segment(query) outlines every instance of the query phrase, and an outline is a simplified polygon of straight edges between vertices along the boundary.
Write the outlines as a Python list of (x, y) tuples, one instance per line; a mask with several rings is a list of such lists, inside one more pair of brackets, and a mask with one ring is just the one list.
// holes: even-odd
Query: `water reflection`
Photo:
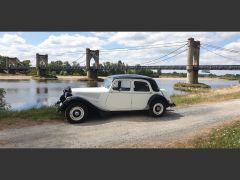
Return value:
[(37, 97), (36, 102), (37, 107), (43, 106), (44, 105), (48, 105), (48, 95), (47, 97), (48, 92), (48, 88), (46, 87), (37, 87), (36, 90)]
[(96, 81), (87, 81), (87, 87), (98, 87), (98, 82)]
[(36, 92), (38, 94), (48, 94), (48, 88), (47, 87), (41, 88), (37, 87)]

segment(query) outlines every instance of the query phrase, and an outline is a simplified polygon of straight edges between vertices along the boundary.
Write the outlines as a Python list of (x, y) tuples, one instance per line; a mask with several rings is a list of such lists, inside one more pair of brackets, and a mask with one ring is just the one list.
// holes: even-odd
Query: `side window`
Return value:
[(131, 81), (129, 80), (116, 80), (118, 81), (114, 81), (112, 89), (118, 91), (130, 91), (131, 87)]
[(145, 82), (138, 81), (134, 81), (134, 91), (143, 92), (149, 92), (150, 90), (150, 89), (147, 83)]

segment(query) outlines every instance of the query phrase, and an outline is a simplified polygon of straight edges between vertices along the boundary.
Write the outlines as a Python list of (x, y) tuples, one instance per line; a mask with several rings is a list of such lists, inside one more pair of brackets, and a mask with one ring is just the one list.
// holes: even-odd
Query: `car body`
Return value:
[(122, 111), (129, 111), (148, 110), (152, 116), (162, 116), (167, 108), (171, 106), (175, 106), (175, 104), (171, 102), (171, 100), (169, 96), (165, 90), (159, 88), (155, 80), (151, 77), (133, 74), (123, 74), (121, 75), (114, 75), (106, 77), (103, 83), (102, 87), (78, 88), (66, 88), (63, 94), (60, 98), (60, 101), (57, 102), (58, 110), (65, 113), (65, 115), (70, 122), (81, 122), (86, 119), (87, 116), (91, 110), (95, 110), (103, 112)]

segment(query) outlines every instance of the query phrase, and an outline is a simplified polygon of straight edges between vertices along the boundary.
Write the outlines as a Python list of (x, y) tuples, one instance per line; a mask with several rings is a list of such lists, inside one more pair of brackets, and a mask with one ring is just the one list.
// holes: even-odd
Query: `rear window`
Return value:
[(149, 85), (145, 82), (139, 81), (134, 81), (134, 91), (141, 92), (146, 92), (150, 91)]

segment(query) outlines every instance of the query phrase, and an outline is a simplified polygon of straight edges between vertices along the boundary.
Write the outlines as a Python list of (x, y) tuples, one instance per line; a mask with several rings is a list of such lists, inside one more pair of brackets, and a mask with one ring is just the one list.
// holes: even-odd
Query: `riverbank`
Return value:
[(217, 102), (234, 99), (239, 99), (240, 97), (240, 86), (232, 86), (232, 87), (217, 89), (211, 89), (205, 92), (200, 91), (198, 94), (197, 92), (184, 95), (175, 95), (171, 96), (172, 101), (178, 106), (185, 106), (202, 103), (208, 103)]
[(0, 80), (31, 80), (32, 78), (32, 76), (17, 75), (0, 75)]
[[(161, 80), (181, 80), (186, 81), (186, 77), (160, 77), (158, 78), (154, 78), (152, 79)], [(215, 78), (205, 77), (199, 77), (198, 80), (218, 80), (221, 78), (213, 77)]]

